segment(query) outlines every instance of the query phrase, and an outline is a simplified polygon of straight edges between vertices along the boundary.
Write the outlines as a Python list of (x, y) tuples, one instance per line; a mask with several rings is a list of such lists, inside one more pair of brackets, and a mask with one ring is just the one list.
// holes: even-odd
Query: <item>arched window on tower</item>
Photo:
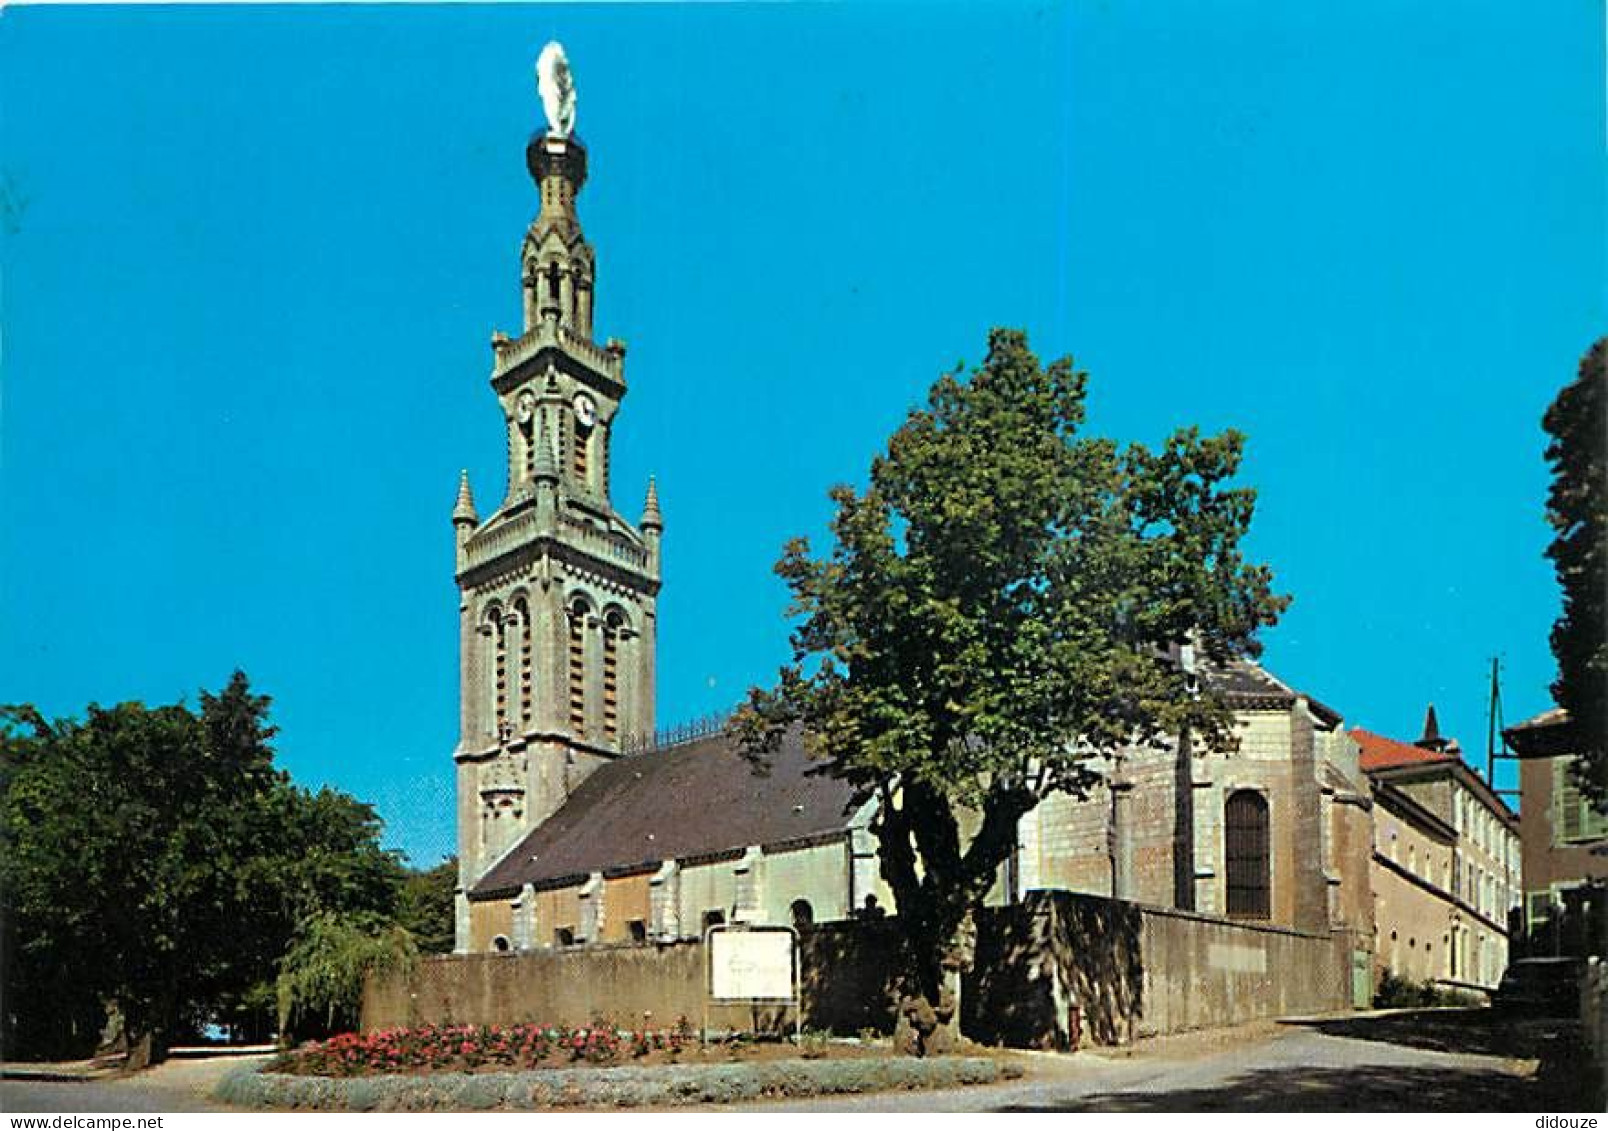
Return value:
[(1225, 808), (1226, 841), (1225, 846), (1225, 867), (1227, 882), (1227, 911), (1230, 916), (1267, 919), (1270, 913), (1269, 824), (1268, 806), (1264, 797), (1254, 790), (1239, 790), (1229, 795)]
[(570, 450), (571, 437), (573, 433), (572, 420), (572, 414), (567, 411), (560, 411), (556, 414), (558, 419), (558, 435), (557, 439), (558, 447), (554, 454), (560, 468), (566, 452)]
[(537, 289), (539, 285), (539, 275), (537, 266), (533, 259), (526, 259), (523, 264), (521, 280), (524, 321), (525, 328), (528, 332), (539, 319), (539, 303)]
[(519, 655), (518, 659), (519, 715), (522, 733), (528, 732), (533, 724), (533, 627), (528, 601), (521, 595), (515, 602), (514, 607), (519, 626)]
[(573, 474), (577, 483), (584, 487), (589, 483), (591, 429), (577, 421), (573, 434), (572, 459)]
[(585, 629), (590, 610), (585, 600), (578, 597), (573, 601), (569, 610), (568, 643), (568, 694), (570, 730), (575, 737), (585, 737), (587, 730), (586, 705), (586, 686)]
[(506, 741), (508, 726), (508, 672), (507, 631), (510, 617), (499, 609), (494, 625), (494, 664), (495, 720), (496, 731), (499, 741)]
[(498, 714), (501, 697), (500, 680), (502, 630), (499, 623), (503, 614), (500, 605), (492, 604), (483, 611), (480, 624), (481, 656), (479, 682), (482, 689), (476, 714), (485, 735), (491, 737), (497, 735), (499, 718)]
[(619, 658), (622, 636), (627, 624), (623, 611), (617, 607), (609, 609), (605, 617), (603, 640), (603, 727), (605, 740), (617, 741), (619, 737)]

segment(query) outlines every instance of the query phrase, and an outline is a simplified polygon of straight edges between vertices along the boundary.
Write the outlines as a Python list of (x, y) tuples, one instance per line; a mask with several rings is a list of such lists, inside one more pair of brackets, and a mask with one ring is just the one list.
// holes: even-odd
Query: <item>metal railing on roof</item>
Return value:
[(714, 712), (689, 720), (658, 729), (650, 735), (645, 734), (627, 736), (622, 742), (620, 747), (622, 754), (630, 755), (648, 754), (684, 745), (690, 742), (723, 732), (729, 724), (733, 711), (728, 709)]

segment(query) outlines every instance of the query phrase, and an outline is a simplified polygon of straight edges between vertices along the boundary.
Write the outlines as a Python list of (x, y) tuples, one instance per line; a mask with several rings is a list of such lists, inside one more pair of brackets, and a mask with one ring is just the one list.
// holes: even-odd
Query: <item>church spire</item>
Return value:
[(540, 213), (528, 232), (522, 268), (526, 333), (543, 323), (554, 323), (590, 340), (593, 320), (594, 255), (582, 232), (576, 208), (577, 197), (587, 178), (587, 151), (577, 137), (554, 127), (530, 139), (526, 152), (527, 168), (540, 193)]
[(518, 337), (494, 333), (490, 382), (502, 418), (508, 489), (500, 504), (480, 522), (465, 480), (454, 515), (459, 618), (459, 739), (457, 749), (460, 880), (458, 946), (469, 946), (468, 891), (515, 842), (556, 811), (586, 774), (627, 750), (631, 736), (653, 733), (661, 519), (654, 488), (641, 529), (614, 508), (609, 492), (610, 445), (627, 388), (624, 344), (592, 339), (594, 252), (582, 233), (575, 202), (588, 174), (586, 150), (574, 133), (575, 87), (560, 49), (550, 44), (538, 65), (548, 128), (529, 140), (525, 161), (540, 193), (539, 210), (520, 247), (524, 326)]
[(1427, 708), (1422, 735), (1415, 744), (1421, 748), (1438, 752), (1446, 750), (1449, 744), (1440, 734), (1435, 706), (1431, 703)]

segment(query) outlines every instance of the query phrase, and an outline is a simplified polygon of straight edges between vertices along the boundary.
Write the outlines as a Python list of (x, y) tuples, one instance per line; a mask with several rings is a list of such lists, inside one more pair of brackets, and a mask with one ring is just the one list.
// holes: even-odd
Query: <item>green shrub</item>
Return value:
[(1475, 992), (1443, 987), (1431, 981), (1418, 982), (1386, 971), (1380, 979), (1375, 992), (1373, 1005), (1377, 1008), (1473, 1007), (1484, 1004), (1483, 998)]

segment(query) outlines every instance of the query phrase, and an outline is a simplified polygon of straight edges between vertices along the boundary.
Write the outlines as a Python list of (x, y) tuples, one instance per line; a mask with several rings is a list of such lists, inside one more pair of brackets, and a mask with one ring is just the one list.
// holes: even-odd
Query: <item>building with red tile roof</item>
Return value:
[(1458, 743), (1441, 735), (1433, 705), (1426, 714), (1423, 736), (1410, 743), (1358, 727), (1348, 732), (1359, 748), (1359, 765), (1369, 779), (1375, 805), (1373, 871), (1377, 962), (1380, 968), (1411, 979), (1490, 988), (1498, 981), (1508, 961), (1508, 911), (1520, 901), (1518, 818), (1495, 791), (1464, 761)]

